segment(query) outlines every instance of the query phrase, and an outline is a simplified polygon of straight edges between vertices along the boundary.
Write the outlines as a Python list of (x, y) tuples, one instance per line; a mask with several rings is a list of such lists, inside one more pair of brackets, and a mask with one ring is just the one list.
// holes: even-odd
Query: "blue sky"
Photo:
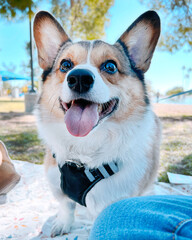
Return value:
[[(162, 93), (176, 86), (182, 86), (183, 77), (182, 66), (192, 67), (192, 53), (186, 53), (181, 51), (173, 54), (156, 49), (152, 61), (150, 68), (145, 76), (146, 80), (150, 81), (153, 89), (157, 91), (158, 90)], [(4, 70), (2, 63), (4, 63), (10, 67), (12, 63), (17, 66), (16, 73), (21, 73), (21, 63), (28, 61), (26, 52), (24, 48), (27, 41), (29, 41), (29, 25), (28, 20), (16, 22), (8, 22), (0, 18), (0, 70)], [(106, 28), (106, 35), (104, 39), (105, 40), (110, 43), (114, 43), (119, 37), (136, 18), (141, 14), (149, 9), (144, 5), (140, 4), (138, 0), (115, 0), (115, 4), (110, 10), (110, 22)], [(192, 73), (191, 78), (190, 84), (185, 84), (185, 90), (192, 88)], [(49, 10), (49, 6), (45, 4), (38, 10)], [(163, 18), (159, 12), (162, 23), (162, 28), (164, 27)]]

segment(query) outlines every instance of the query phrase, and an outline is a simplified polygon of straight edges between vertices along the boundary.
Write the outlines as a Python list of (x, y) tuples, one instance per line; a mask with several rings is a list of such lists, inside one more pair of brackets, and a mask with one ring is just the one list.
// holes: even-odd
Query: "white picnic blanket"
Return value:
[[(86, 208), (78, 205), (76, 210), (75, 217), (76, 215), (75, 223), (70, 233), (64, 236), (60, 237), (51, 238), (50, 235), (52, 216), (56, 214), (58, 202), (53, 197), (44, 174), (44, 169), (42, 165), (37, 165), (26, 162), (18, 161), (14, 161), (14, 164), (18, 172), (22, 177), (20, 183), (8, 194), (8, 198), (5, 204), (0, 205), (0, 240), (9, 240), (7, 239), (16, 240), (51, 240), (56, 239), (61, 240), (87, 240), (93, 221), (89, 219)], [(155, 185), (155, 195), (163, 194), (161, 195), (174, 194), (182, 194), (186, 195), (192, 193), (192, 188), (190, 184), (187, 189), (182, 189), (183, 186), (172, 187), (170, 184), (160, 183)]]

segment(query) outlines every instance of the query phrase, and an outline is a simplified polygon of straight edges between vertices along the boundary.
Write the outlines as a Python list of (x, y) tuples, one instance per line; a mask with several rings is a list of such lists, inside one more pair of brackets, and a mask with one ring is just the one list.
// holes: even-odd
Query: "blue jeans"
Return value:
[(122, 200), (113, 204), (105, 209), (96, 220), (89, 236), (89, 240), (170, 240), (187, 240), (192, 239), (192, 197), (188, 196), (172, 196), (152, 196), (138, 197)]

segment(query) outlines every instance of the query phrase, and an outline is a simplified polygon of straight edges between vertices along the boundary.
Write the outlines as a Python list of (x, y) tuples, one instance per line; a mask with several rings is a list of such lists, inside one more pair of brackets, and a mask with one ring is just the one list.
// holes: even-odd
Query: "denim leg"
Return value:
[(174, 235), (173, 240), (181, 240), (192, 239), (192, 219), (185, 219), (176, 226)]
[(88, 240), (160, 240), (183, 240), (192, 239), (192, 197), (188, 196), (172, 196), (153, 196), (139, 197), (122, 200), (113, 204), (105, 209), (96, 220)]

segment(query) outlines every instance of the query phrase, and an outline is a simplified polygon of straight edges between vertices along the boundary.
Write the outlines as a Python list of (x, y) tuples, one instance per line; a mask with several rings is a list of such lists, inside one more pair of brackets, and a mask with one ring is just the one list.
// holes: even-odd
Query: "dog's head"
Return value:
[(158, 40), (160, 32), (160, 20), (157, 14), (153, 11), (149, 11), (140, 16), (123, 34), (115, 44), (111, 45), (100, 40), (90, 41), (82, 41), (75, 43), (71, 41), (61, 26), (49, 12), (40, 11), (36, 16), (34, 22), (34, 35), (38, 51), (38, 58), (40, 67), (44, 70), (43, 75), (43, 91), (39, 102), (41, 111), (59, 120), (63, 118), (69, 132), (75, 136), (86, 136), (92, 129), (97, 127), (106, 121), (120, 122), (125, 121), (132, 116), (141, 116), (149, 102), (146, 90), (143, 74), (148, 70), (154, 50)]

